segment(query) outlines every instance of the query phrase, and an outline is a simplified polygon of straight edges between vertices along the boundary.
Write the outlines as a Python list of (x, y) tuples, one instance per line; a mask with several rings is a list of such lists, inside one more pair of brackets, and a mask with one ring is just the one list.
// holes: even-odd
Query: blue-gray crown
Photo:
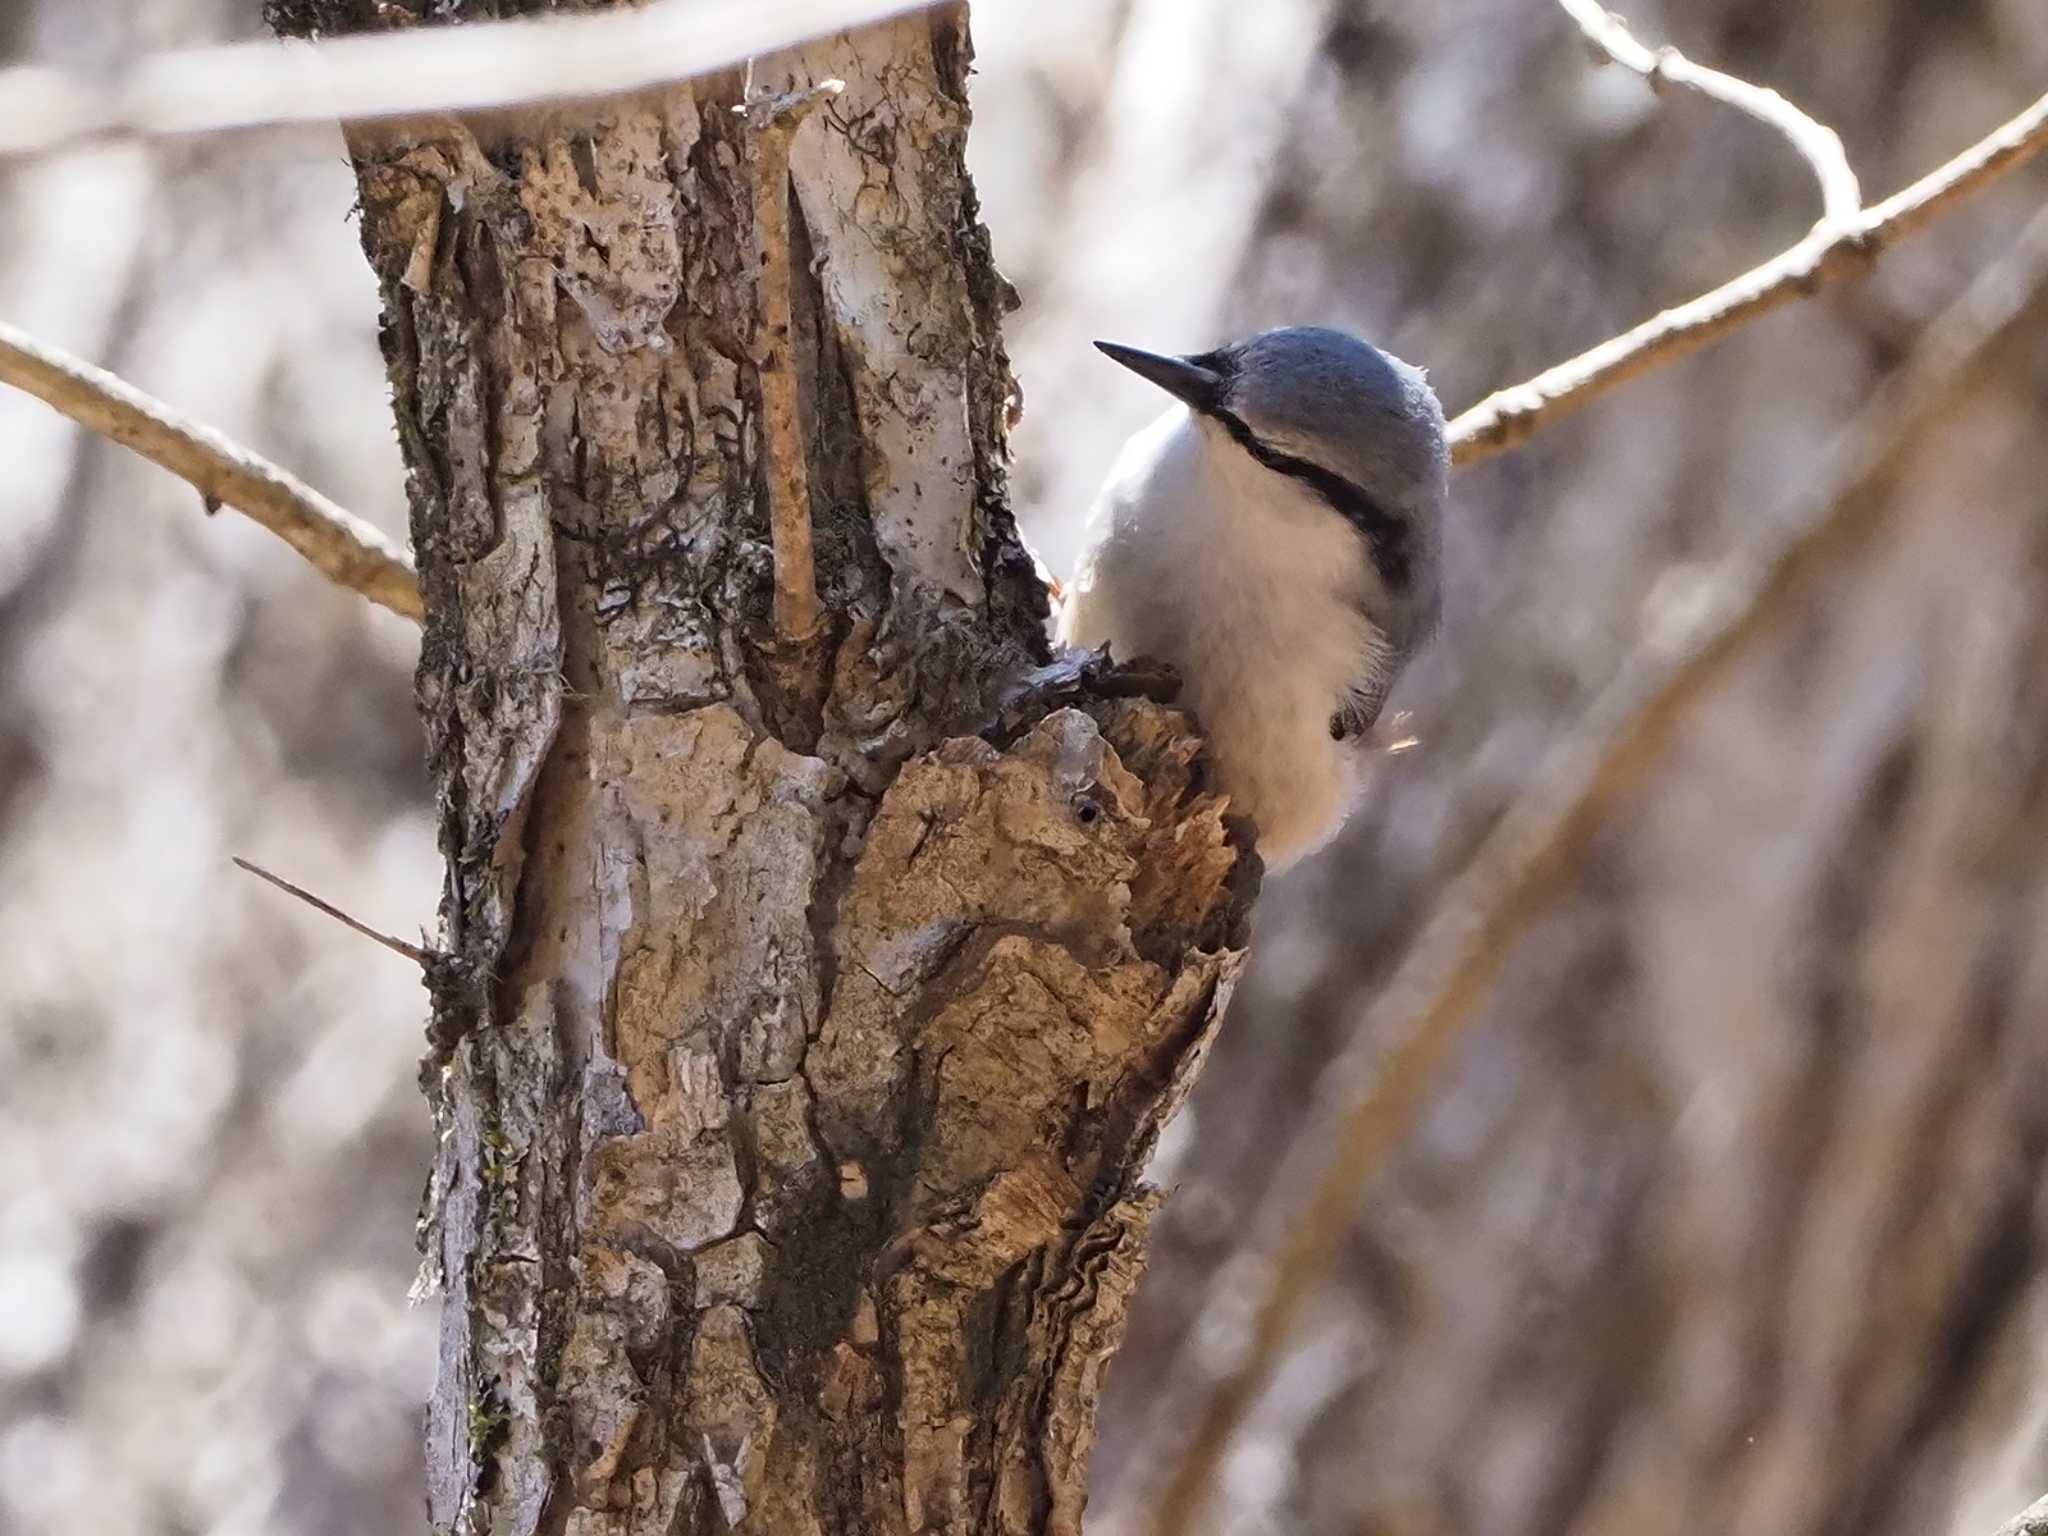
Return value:
[(1312, 486), (1368, 540), (1394, 612), (1387, 615), (1398, 647), (1419, 641), (1436, 622), (1441, 518), (1449, 462), (1443, 413), (1422, 372), (1357, 338), (1326, 327), (1289, 327), (1264, 332), (1207, 353), (1177, 358), (1098, 341), (1099, 349), (1223, 426), (1237, 443), (1266, 466)]

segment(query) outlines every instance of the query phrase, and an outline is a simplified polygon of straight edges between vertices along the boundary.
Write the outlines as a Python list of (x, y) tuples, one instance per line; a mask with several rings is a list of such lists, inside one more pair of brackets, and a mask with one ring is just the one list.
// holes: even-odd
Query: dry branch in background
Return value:
[(135, 451), (191, 483), (211, 507), (232, 506), (283, 539), (329, 579), (416, 623), (423, 611), (411, 560), (375, 527), (343, 509), (284, 470), (264, 460), (210, 428), (191, 422), (125, 381), (0, 322), (0, 380), (37, 396), (76, 422)]
[(1927, 430), (1985, 360), (1994, 342), (2048, 291), (2048, 211), (2035, 218), (2013, 248), (1930, 326), (1911, 357), (1844, 434), (1825, 469), (1772, 526), (1780, 530), (1703, 582), (1696, 600), (1644, 640), (1475, 855), (1323, 1080), (1313, 1121), (1272, 1188), (1304, 1193), (1280, 1200), (1237, 1266), (1226, 1273), (1196, 1329), (1208, 1349), (1232, 1355), (1220, 1366), (1205, 1358), (1169, 1395), (1201, 1406), (1183, 1443), (1151, 1448), (1140, 1462), (1160, 1467), (1165, 1481), (1157, 1500), (1138, 1494), (1157, 1536), (1194, 1532), (1231, 1439), (1283, 1357), (1302, 1307), (1320, 1285), (1372, 1179), (1413, 1127), (1436, 1073), (1480, 1010), (1513, 944), (1546, 911), (1600, 826), (1661, 753), (1689, 706), (1732, 662), (1771, 629), (1815, 576), (1843, 565), (1881, 529), (1894, 503), (1886, 492)]
[[(316, 44), (257, 42), (171, 51), (145, 57), (112, 80), (82, 80), (40, 65), (0, 70), (0, 157), (42, 154), (77, 142), (135, 137), (155, 138), (473, 112), (623, 95), (701, 76), (786, 47), (930, 4), (927, 0), (670, 0), (640, 8), (465, 24), (458, 28), (412, 27), (378, 35), (335, 37)], [(286, 13), (301, 8), (299, 0), (270, 0), (271, 8)]]
[[(1212, 1434), (1206, 1424), (1162, 1510), (1162, 1528), (1182, 1529), (1182, 1520), (1200, 1507), (1201, 1479), (1212, 1459), (1198, 1454), (1204, 1445), (1219, 1451), (1229, 1438), (1229, 1425), (1254, 1398), (1262, 1375), (1284, 1346), (1288, 1320), (1313, 1283), (1337, 1234), (1355, 1211), (1357, 1190), (1386, 1149), (1398, 1140), (1436, 1060), (1455, 1043), (1459, 1030), (1476, 1010), (1492, 969), (1512, 938), (1566, 869), (1591, 829), (1646, 761), (1686, 700), (1767, 620), (1773, 606), (1827, 551), (1867, 532), (1876, 517), (1864, 505), (1871, 497), (1847, 497), (1831, 515), (1820, 516), (1807, 533), (1781, 552), (1778, 563), (1762, 571), (1733, 577), (1688, 634), (1662, 647), (1648, 647), (1604, 697), (1582, 733), (1560, 755), (1542, 780), (1502, 826), (1374, 1013), (1375, 1022), (1399, 1015), (1413, 1027), (1382, 1065), (1380, 1054), (1363, 1048), (1348, 1054), (1331, 1071), (1331, 1102), (1338, 1107), (1355, 1097), (1360, 1083), (1372, 1086), (1364, 1109), (1343, 1118), (1333, 1144), (1339, 1153), (1309, 1206), (1310, 1219), (1296, 1230), (1284, 1265), (1252, 1337), (1250, 1364), (1218, 1396), (1209, 1424), (1221, 1423), (1221, 1432)], [(1886, 202), (1847, 221), (1829, 220), (1788, 253), (1703, 297), (1466, 412), (1452, 428), (1461, 463), (1475, 462), (1521, 441), (1541, 424), (1566, 413), (1633, 375), (1672, 360), (1775, 306), (1857, 269), (1870, 252), (1927, 221), (1948, 204), (2029, 157), (2048, 138), (2048, 97), (1943, 167)], [(499, 679), (508, 689), (491, 707), (501, 718), (473, 721), (465, 713), (464, 728), (510, 724), (532, 736), (506, 747), (502, 761), (443, 765), (449, 775), (462, 775), (474, 805), (497, 808), (507, 818), (486, 833), (459, 824), (451, 832), (454, 842), (487, 852), (507, 824), (516, 832), (520, 820), (536, 808), (563, 811), (569, 779), (552, 780), (545, 796), (538, 786), (541, 762), (552, 754), (555, 769), (566, 775), (573, 769), (561, 765), (587, 761), (589, 723), (575, 720), (576, 697), (591, 679), (583, 675), (609, 647), (623, 654), (637, 644), (646, 651), (639, 672), (603, 680), (622, 686), (627, 704), (662, 698), (662, 690), (679, 686), (677, 657), (660, 649), (675, 639), (651, 630), (636, 637), (610, 632), (614, 622), (640, 622), (632, 608), (605, 612), (602, 632), (592, 632), (588, 615), (570, 616), (556, 609), (559, 589), (588, 596), (579, 590), (588, 574), (556, 551), (553, 561), (549, 536), (537, 523), (531, 539), (512, 552), (546, 574), (536, 610), (497, 609), (500, 573), (478, 569), (459, 550), (445, 562), (460, 591), (451, 587), (447, 602), (462, 609), (471, 632), (464, 643), (473, 644), (479, 655), (509, 639), (536, 639), (530, 654), (518, 654)], [(148, 67), (132, 77), (130, 90), (117, 100), (117, 113), (103, 114), (82, 128), (75, 113), (65, 133), (116, 132), (141, 128), (148, 131), (195, 132), (234, 126), (307, 121), (337, 110), (332, 96), (310, 107), (304, 99), (304, 83), (287, 87), (295, 100), (233, 116), (255, 98), (208, 92), (220, 109), (182, 114), (170, 94), (149, 85), (154, 78)], [(492, 1377), (493, 1385), (479, 1398), (437, 1399), (440, 1429), (474, 1434), (484, 1425), (485, 1444), (436, 1445), (445, 1480), (436, 1488), (443, 1510), (466, 1504), (471, 1491), (457, 1480), (489, 1460), (515, 1473), (523, 1456), (534, 1452), (501, 1439), (509, 1411), (514, 1417), (534, 1407), (534, 1398), (514, 1400), (492, 1395), (507, 1378)], [(441, 272), (436, 292), (437, 245), (432, 240), (405, 243), (403, 266), (387, 271), (387, 299), (430, 329), (412, 336), (406, 344), (459, 358), (474, 344), (467, 333), (454, 328), (470, 323), (462, 314), (459, 296), (446, 286), (471, 280), (470, 272)], [(358, 143), (367, 188), (373, 175), (387, 196), (375, 215), (397, 229), (426, 214), (424, 197), (438, 220), (445, 205), (460, 215), (466, 204), (438, 202), (439, 188), (475, 175), (480, 168), (459, 156), (442, 159), (431, 149), (432, 139), (400, 154)], [(425, 78), (440, 86), (448, 78), (469, 82), (460, 103), (434, 92), (437, 105), (506, 106), (530, 99), (485, 67), (450, 67), (445, 60), (417, 75), (367, 69), (354, 79), (353, 112), (344, 101), (341, 115), (390, 116), (423, 110), (405, 104), (404, 81)], [(952, 1297), (934, 1300), (936, 1292), (909, 1294), (909, 1287), (949, 1285), (957, 1290), (963, 1277), (933, 1257), (947, 1234), (934, 1237), (930, 1221), (948, 1213), (919, 1208), (914, 1214), (924, 1224), (921, 1246), (900, 1252), (892, 1247), (888, 1258), (905, 1268), (889, 1272), (908, 1277), (882, 1300), (884, 1313), (920, 1314), (913, 1319), (934, 1340), (962, 1321)], [(628, 1263), (606, 1272), (612, 1250), (599, 1241), (614, 1234), (601, 1228), (579, 1235), (597, 1261), (593, 1269), (597, 1282), (627, 1286), (628, 1294), (599, 1296), (596, 1293), (549, 1300), (568, 1307), (575, 1327), (672, 1326), (667, 1313), (641, 1315), (640, 1299), (630, 1289), (648, 1277)], [(537, 23), (508, 24), (504, 29), (479, 25), (446, 32), (427, 29), (397, 39), (366, 40), (359, 46), (384, 52), (328, 55), (355, 70), (364, 58), (386, 59), (388, 64), (401, 56), (395, 50), (430, 42), (433, 49), (461, 50), (457, 57), (479, 39), (487, 46), (534, 50)], [(807, 759), (796, 757), (778, 767), (772, 763), (744, 787), (746, 794), (820, 823), (832, 815), (818, 798), (818, 787), (797, 771)], [(1898, 395), (1887, 392), (1901, 413), (1889, 428), (1923, 415), (1940, 393), (1934, 388), (1941, 380), (1958, 378), (1968, 359), (1941, 353), (1938, 337), (1914, 362)], [(608, 315), (606, 322), (632, 328), (636, 295), (613, 291), (620, 274), (609, 266), (609, 255), (596, 267), (570, 273), (574, 281), (564, 288), (587, 313)], [(1005, 1473), (1056, 1491), (1070, 1500), (1077, 1485), (1075, 1458), (1086, 1456), (1086, 1426), (1070, 1420), (1057, 1427), (1066, 1439), (1048, 1450), (1040, 1437), (1040, 1457), (1064, 1456), (1069, 1465), (1011, 1468)], [(471, 934), (472, 947), (486, 948), (500, 937), (512, 899), (524, 889), (512, 868), (513, 884), (458, 892), (457, 925), (463, 919), (482, 925), (482, 937)], [(514, 1384), (520, 1391), (546, 1389), (571, 1403), (572, 1412), (607, 1411), (614, 1398), (621, 1402), (638, 1400), (612, 1391), (637, 1384), (591, 1378), (549, 1382), (530, 1374)], [(900, 1475), (923, 1479), (924, 1497), (950, 1502), (959, 1447), (935, 1441), (918, 1446)], [(1896, 449), (1873, 443), (1860, 427), (1844, 462), (1846, 483), (1869, 488), (1896, 464)], [(863, 1352), (876, 1297), (864, 1296), (850, 1321), (843, 1360), (852, 1374), (849, 1391), (867, 1391), (875, 1368)], [(1090, 1229), (1095, 1238), (1112, 1244), (1111, 1255), (1120, 1266), (1137, 1251), (1144, 1210), (1113, 1208)], [(734, 1490), (751, 1491), (762, 1469), (748, 1460), (748, 1441), (742, 1437), (735, 1448), (721, 1445), (717, 1454), (732, 1457), (712, 1469), (719, 1502)], [(691, 1117), (724, 1112), (689, 1086), (663, 1081), (654, 1064), (644, 1085), (666, 1108)], [(497, 1131), (493, 1126), (457, 1127), (471, 1138), (450, 1153), (449, 1177), (469, 1177), (498, 1150), (475, 1135)], [(598, 1424), (620, 1437), (601, 1448), (607, 1455), (576, 1473), (594, 1489), (623, 1475), (617, 1458), (632, 1427), (629, 1417), (624, 1423)], [(1076, 1344), (1069, 1338), (1034, 1338), (1031, 1344), (1056, 1350), (1079, 1348), (1060, 1368), (1095, 1370), (1111, 1341), (1099, 1331)], [(563, 88), (566, 31), (557, 30), (544, 47), (549, 100), (583, 93), (584, 87)], [(724, 850), (750, 869), (756, 854), (775, 854), (773, 861), (804, 867), (801, 855), (817, 856), (815, 847), (790, 844)], [(692, 1360), (693, 1366), (726, 1371), (739, 1383), (736, 1388), (753, 1389), (752, 1362), (742, 1352), (727, 1358)], [(999, 1410), (1005, 1433), (1020, 1447), (1037, 1427), (1027, 1421), (1032, 1404), (1005, 1405)], [(1057, 790), (1073, 743), (1038, 739), (1033, 750), (1047, 754), (1048, 784)], [(680, 1155), (708, 1154), (724, 1143), (723, 1122), (704, 1121)], [(267, 72), (284, 56), (268, 48), (207, 51), (226, 67), (230, 56), (259, 62)], [(558, 24), (560, 28), (602, 24), (623, 27), (650, 17), (671, 18), (667, 8)], [(659, 54), (666, 68), (654, 73), (643, 58), (632, 59), (626, 85), (669, 77), (677, 54)], [(737, 1106), (732, 1136), (746, 1139), (762, 1134), (758, 1106)], [(569, 680), (576, 692), (541, 697), (567, 649), (569, 664), (578, 674)], [(785, 1181), (768, 1193), (809, 1200), (814, 1192), (788, 1184), (789, 1169), (761, 1168), (764, 1179)], [(0, 147), (39, 148), (57, 139), (37, 139), (34, 132), (14, 133), (0, 126)], [(95, 392), (110, 399), (121, 399), (122, 385), (105, 376), (80, 375), (88, 394)], [(524, 1074), (534, 1064), (511, 1054), (487, 1064), (491, 1073)], [(1198, 1024), (1210, 1024), (1223, 987), (1211, 976)], [(474, 489), (466, 484), (445, 488), (451, 502), (439, 509), (453, 521), (466, 507), (454, 505)], [(635, 823), (644, 807), (598, 806), (598, 815)], [(704, 730), (713, 738), (738, 729), (726, 715), (713, 710)], [(805, 508), (807, 498), (785, 496), (774, 520), (779, 533), (788, 523), (788, 508)], [(544, 176), (525, 190), (577, 198), (566, 182), (553, 187)], [(514, 236), (510, 226), (488, 228), (489, 237), (515, 248), (532, 235)], [(627, 455), (614, 467), (598, 465), (597, 476), (614, 475), (611, 485), (627, 484)], [(721, 1323), (730, 1304), (719, 1300), (708, 1307), (699, 1326)], [(624, 754), (617, 766), (643, 768), (633, 757), (633, 742), (613, 743), (610, 749)], [(571, 251), (548, 249), (540, 256), (566, 268), (579, 259)], [(1076, 1321), (1070, 1316), (1026, 1320), (1030, 1325), (1072, 1329)], [(1008, 1197), (1019, 1194), (1039, 1201), (1047, 1193), (1027, 1184), (1002, 1189)], [(1102, 1256), (1070, 1249), (1057, 1262), (1095, 1263)], [(802, 1130), (805, 1117), (767, 1125), (772, 1134)], [(347, 586), (359, 583), (339, 575), (304, 545), (298, 545), (316, 564)], [(798, 1079), (763, 1079), (753, 1089), (764, 1095)], [(525, 963), (541, 968), (565, 960), (562, 953), (543, 953)], [(977, 1219), (1009, 1223), (1015, 1212), (982, 1210)], [(732, 1402), (740, 1411), (765, 1411), (742, 1391)], [(491, 219), (487, 198), (473, 205), (482, 211), (473, 215), (480, 231)], [(1019, 1231), (1035, 1234), (1043, 1211), (1029, 1211)], [(522, 292), (514, 296), (540, 316), (543, 305), (537, 296)], [(552, 378), (550, 389), (582, 388), (586, 381)], [(8, 87), (29, 82), (20, 73), (0, 80), (0, 100)], [(1173, 815), (1197, 821), (1199, 807), (1170, 807)], [(675, 1495), (663, 1484), (652, 1495), (672, 1509)], [(515, 498), (526, 493), (523, 485), (497, 487), (495, 494)], [(506, 869), (489, 860), (474, 867), (490, 870), (494, 881), (506, 875)], [(624, 180), (640, 173), (624, 162), (609, 169)], [(466, 712), (480, 707), (467, 696), (446, 707)], [(692, 600), (679, 591), (660, 598), (672, 607)], [(871, 937), (849, 928), (845, 941), (857, 947)], [(959, 1362), (935, 1356), (932, 1365), (950, 1372)], [(532, 889), (541, 890), (545, 860), (536, 865)], [(657, 395), (666, 375), (652, 372), (647, 379)], [(617, 1148), (620, 1161), (639, 1156), (631, 1145)], [(485, 1316), (494, 1298), (470, 1298)], [(1396, 1005), (1428, 1002), (1410, 1017)], [(692, 12), (692, 33), (701, 32), (702, 8)], [(502, 1020), (522, 1030), (542, 1019)], [(684, 1412), (702, 1416), (702, 1401), (684, 1404)], [(1662, 78), (1679, 78), (1668, 63), (1657, 67)], [(396, 611), (418, 613), (418, 594), (407, 588), (413, 607)], [(714, 1352), (733, 1343), (723, 1336), (711, 1339)], [(1840, 203), (1839, 181), (1827, 192), (1831, 204)], [(553, 1133), (545, 1123), (528, 1127), (537, 1136)], [(1040, 795), (1045, 785), (1024, 786), (1026, 796)], [(776, 14), (777, 23), (795, 25), (786, 10)], [(867, 1173), (856, 1168), (859, 1189), (866, 1191)], [(778, 577), (783, 573), (782, 541), (777, 542)], [(656, 878), (678, 877), (675, 870), (655, 869)], [(622, 315), (612, 300), (625, 297), (629, 309)], [(510, 1239), (525, 1241), (532, 1234), (510, 1230)], [(513, 380), (524, 389), (534, 381), (523, 374)], [(508, 1487), (504, 1496), (516, 1500), (524, 1490)], [(842, 679), (859, 687), (869, 686), (868, 678)], [(1065, 1381), (1060, 1390), (1071, 1394), (1080, 1384)], [(481, 189), (494, 196), (505, 190), (496, 184)], [(856, 659), (856, 665), (874, 662), (880, 653)], [(483, 770), (495, 767), (507, 770), (499, 779)], [(751, 1263), (758, 1257), (751, 1247), (740, 1257)], [(646, 44), (619, 53), (646, 54)], [(523, 520), (533, 509), (523, 505), (515, 509)], [(632, 1481), (633, 1497), (640, 1498), (638, 1475)], [(636, 262), (644, 252), (621, 257), (622, 262)], [(587, 87), (593, 92), (620, 88), (617, 85)], [(2038, 259), (2040, 240), (2035, 238), (2029, 248)], [(1982, 299), (1991, 277), (1973, 293)], [(520, 711), (532, 706), (532, 719), (520, 719)], [(1077, 721), (1063, 722), (1063, 729), (1082, 729)], [(1105, 735), (1114, 735), (1108, 721), (1099, 722)], [(1127, 733), (1132, 722), (1123, 719), (1116, 728)], [(778, 610), (785, 584), (778, 579)], [(1121, 748), (1130, 741), (1128, 734), (1114, 742)], [(565, 733), (558, 753), (555, 732)], [(116, 429), (100, 428), (128, 442)], [(709, 1438), (705, 1440), (706, 1457), (713, 1454)], [(766, 318), (771, 333), (775, 329), (772, 313)], [(985, 899), (992, 906), (999, 901), (994, 893)], [(502, 1001), (518, 1002), (509, 990)], [(599, 508), (600, 518), (617, 508)], [(828, 272), (828, 282), (845, 274)], [(572, 75), (578, 82), (596, 75)], [(1828, 175), (1821, 173), (1824, 188), (1829, 188)], [(739, 777), (755, 771), (742, 766)]]
[(1954, 202), (2028, 160), (2048, 142), (2048, 94), (1937, 170), (1843, 224), (1825, 218), (1809, 235), (1783, 253), (1699, 297), (1661, 313), (1638, 326), (1520, 384), (1496, 392), (1453, 419), (1449, 431), (1455, 465), (1476, 464), (1523, 443), (1537, 428), (1578, 410), (1624, 382), (1694, 351), (1770, 310), (1811, 294), (1827, 282), (1865, 269), (1876, 252), (1926, 224)]
[[(307, 48), (256, 44), (168, 53), (138, 65), (103, 115), (128, 132), (193, 133), (323, 120), (404, 116), (463, 107), (506, 107), (613, 93), (722, 67), (769, 45), (764, 39), (805, 37), (865, 17), (916, 8), (899, 0), (810, 0), (768, 13), (741, 1), (691, 7), (685, 27), (674, 6), (341, 38), (321, 44), (311, 64)], [(1638, 44), (1614, 18), (1581, 0), (1559, 0), (1607, 55), (1635, 70), (1688, 84), (1782, 128), (1814, 165), (1830, 213), (1797, 245), (1735, 279), (1519, 384), (1497, 391), (1450, 422), (1454, 464), (1482, 463), (1612, 390), (1840, 277), (1863, 271), (1877, 251), (1926, 224), (1960, 198), (2024, 163), (2048, 143), (2048, 95), (1931, 173), (1873, 208), (1837, 216), (1856, 182), (1845, 161), (1831, 168), (1821, 137), (1839, 154), (1839, 140), (1780, 96)], [(244, 467), (249, 500), (218, 496), (286, 538), (323, 573), (410, 618), (420, 617), (408, 564), (369, 527), (217, 434), (182, 425), (164, 408), (115, 378), (11, 333), (21, 375), (0, 373), (93, 427), (194, 478), (141, 443), (161, 436), (154, 426), (136, 440), (98, 422), (135, 423), (153, 416), (205, 449), (189, 462)], [(97, 99), (91, 88), (29, 68), (0, 72), (0, 100), (28, 104), (21, 121), (0, 120), (0, 154), (41, 152), (77, 136), (77, 103)], [(795, 577), (800, 538), (790, 487), (770, 477), (782, 578), (789, 584), (777, 611), (799, 626), (807, 606)], [(334, 71), (323, 105), (309, 109), (308, 68)], [(768, 369), (763, 397), (770, 430), (777, 430), (779, 386)], [(25, 381), (60, 374), (73, 408)], [(776, 214), (757, 236), (771, 252)], [(405, 567), (403, 586), (379, 550)], [(800, 457), (770, 456), (801, 474)], [(212, 82), (207, 90), (188, 89), (188, 79)]]
[(1593, 0), (1557, 0), (1582, 31), (1597, 54), (1643, 77), (1657, 90), (1667, 83), (1681, 86), (1744, 113), (1781, 134), (1809, 165), (1819, 185), (1825, 222), (1846, 226), (1861, 210), (1860, 187), (1837, 134), (1776, 91), (1695, 63), (1674, 47), (1652, 50), (1635, 39), (1621, 18)]

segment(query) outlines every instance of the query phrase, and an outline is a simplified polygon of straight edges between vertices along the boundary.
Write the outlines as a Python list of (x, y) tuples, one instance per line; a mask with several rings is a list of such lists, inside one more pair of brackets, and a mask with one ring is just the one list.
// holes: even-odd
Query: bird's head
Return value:
[(1180, 399), (1195, 413), (1217, 424), (1243, 450), (1270, 471), (1300, 481), (1355, 527), (1368, 544), (1384, 590), (1389, 637), (1403, 650), (1425, 638), (1437, 621), (1441, 525), (1449, 460), (1443, 412), (1422, 371), (1345, 332), (1323, 327), (1290, 327), (1267, 331), (1209, 352), (1178, 357), (1097, 341), (1104, 354)]

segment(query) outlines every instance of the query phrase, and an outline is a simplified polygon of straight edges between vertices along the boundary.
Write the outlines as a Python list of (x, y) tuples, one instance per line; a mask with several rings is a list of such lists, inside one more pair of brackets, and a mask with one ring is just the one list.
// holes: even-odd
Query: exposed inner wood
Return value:
[[(429, 1417), (430, 1509), (437, 1528), (507, 1532), (1078, 1532), (1099, 1377), (1119, 1337), (1155, 1200), (1137, 1173), (1196, 1070), (1238, 970), (1257, 865), (1205, 777), (1192, 722), (1153, 697), (1022, 690), (1018, 681), (1044, 658), (1044, 596), (1005, 507), (1000, 293), (964, 166), (965, 17), (949, 9), (756, 68), (755, 92), (847, 81), (790, 140), (788, 336), (757, 336), (755, 210), (737, 76), (598, 111), (360, 133), (352, 140), (411, 490), (427, 618), (420, 681), (449, 875), (428, 1087), (444, 1129), (428, 1209), (429, 1273), (446, 1294), (439, 1379)], [(809, 650), (777, 646), (759, 359), (786, 348), (794, 362), (823, 631)]]

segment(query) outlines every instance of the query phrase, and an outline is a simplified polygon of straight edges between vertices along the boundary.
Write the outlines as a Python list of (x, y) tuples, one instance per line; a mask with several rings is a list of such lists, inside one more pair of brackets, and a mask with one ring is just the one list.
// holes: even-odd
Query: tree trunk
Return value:
[[(1076, 1532), (1099, 1375), (1119, 1336), (1154, 1200), (1135, 1175), (1198, 1062), (1236, 974), (1257, 863), (1211, 793), (1185, 716), (1094, 679), (1014, 687), (1043, 657), (1044, 594), (1007, 511), (1003, 467), (1011, 382), (997, 327), (1003, 295), (963, 163), (969, 47), (963, 7), (948, 7), (773, 61), (757, 91), (840, 77), (847, 89), (794, 137), (789, 180), (794, 334), (760, 328), (751, 133), (737, 73), (597, 109), (359, 132), (352, 138), (429, 612), (419, 679), (448, 871), (427, 1083), (442, 1129), (425, 1227), (429, 1273), (445, 1290), (440, 1367), (428, 1423), (431, 1518), (442, 1531)], [(826, 631), (807, 646), (773, 638), (761, 376), (795, 367)], [(357, 0), (286, 0), (272, 19), (291, 31), (387, 24), (400, 7)]]

